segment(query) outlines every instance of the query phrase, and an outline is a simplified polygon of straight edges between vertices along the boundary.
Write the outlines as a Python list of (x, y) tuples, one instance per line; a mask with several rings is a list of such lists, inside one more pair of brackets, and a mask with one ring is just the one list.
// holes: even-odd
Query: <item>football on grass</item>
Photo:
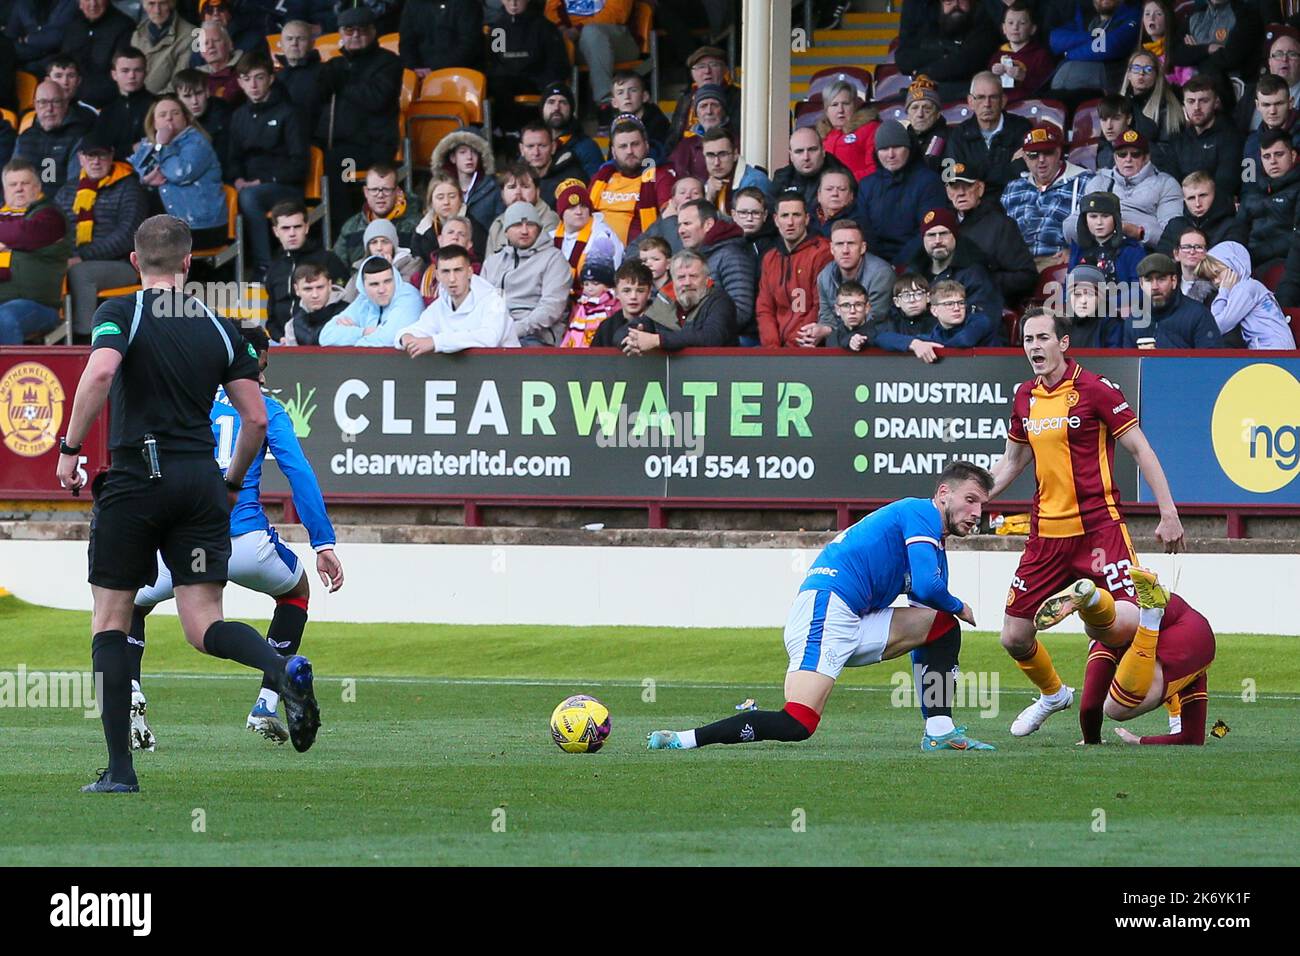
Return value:
[(574, 695), (561, 702), (554, 710), (550, 723), (552, 736), (558, 747), (569, 753), (594, 753), (600, 749), (610, 734), (611, 724), (609, 711), (598, 699), (585, 695)]

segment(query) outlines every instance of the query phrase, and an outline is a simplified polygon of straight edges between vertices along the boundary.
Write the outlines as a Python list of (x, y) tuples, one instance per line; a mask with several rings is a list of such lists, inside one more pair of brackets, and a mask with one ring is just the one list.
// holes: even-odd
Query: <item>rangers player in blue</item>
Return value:
[[(307, 619), (309, 577), (295, 554), (281, 542), (260, 503), (260, 482), (265, 453), (250, 465), (231, 515), (232, 552), (229, 564), (229, 580), (275, 598), (275, 609), (266, 639), (286, 658), (297, 654)], [(290, 416), (279, 402), (264, 394), (268, 417), (266, 447), (290, 483), (293, 501), (317, 554), (316, 568), (331, 594), (343, 586), (343, 568), (333, 549), (336, 541), (317, 480), (297, 440)], [(174, 596), (171, 573), (159, 555), (157, 580), (137, 593), (128, 646), (132, 683), (131, 729), (132, 749), (155, 750), (156, 739), (146, 720), (147, 701), (140, 684), (142, 658), (145, 646), (145, 616), (158, 604)], [(278, 714), (279, 694), (264, 682), (245, 727), (279, 744), (288, 739), (288, 731)], [(225, 471), (240, 428), (239, 416), (221, 388), (210, 412), (218, 462)], [(268, 352), (268, 337), (260, 328), (242, 330), (257, 354), (264, 386)]]
[[(985, 469), (959, 460), (944, 469), (932, 499), (906, 498), (880, 508), (840, 534), (822, 550), (803, 582), (787, 620), (784, 639), (790, 660), (785, 682), (786, 706), (780, 711), (747, 711), (693, 730), (652, 732), (648, 737), (650, 750), (690, 749), (711, 744), (735, 744), (766, 740), (803, 741), (815, 732), (834, 684), (844, 667), (864, 666), (913, 652), (913, 671), (925, 721), (921, 750), (994, 750), (993, 746), (966, 737), (964, 727), (955, 727), (951, 715), (961, 639), (959, 620), (976, 624), (970, 606), (948, 592), (948, 568), (943, 543), (945, 535), (966, 536), (976, 530), (994, 480)], [(906, 593), (914, 606), (891, 608), (898, 595)]]

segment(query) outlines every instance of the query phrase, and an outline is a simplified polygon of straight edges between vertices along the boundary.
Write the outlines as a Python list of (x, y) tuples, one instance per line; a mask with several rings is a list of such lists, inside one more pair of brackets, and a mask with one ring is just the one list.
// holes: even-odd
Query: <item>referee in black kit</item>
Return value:
[[(143, 291), (104, 302), (94, 315), (90, 356), (76, 392), (57, 472), (61, 485), (78, 493), (84, 478), (76, 472), (80, 446), (111, 393), (110, 470), (96, 480), (89, 548), (89, 577), (93, 599), (93, 667), (102, 676), (101, 717), (109, 754), (108, 768), (84, 792), (139, 792), (131, 755), (129, 729), (130, 693), (127, 639), (137, 589), (155, 580), (159, 551), (176, 582), (175, 597), (185, 637), (198, 651), (261, 670), (284, 699), (291, 740), (299, 752), (311, 747), (320, 723), (310, 662), (302, 655), (284, 659), (252, 626), (223, 619), (222, 596), (230, 553), (229, 512), (246, 472), (264, 442), (268, 418), (259, 385), (259, 361), (234, 324), (182, 292), (191, 263), (191, 233), (185, 222), (162, 214), (148, 219), (137, 229), (131, 261), (141, 275)], [(221, 384), (240, 415), (242, 427), (224, 480), (215, 459), (209, 409)]]

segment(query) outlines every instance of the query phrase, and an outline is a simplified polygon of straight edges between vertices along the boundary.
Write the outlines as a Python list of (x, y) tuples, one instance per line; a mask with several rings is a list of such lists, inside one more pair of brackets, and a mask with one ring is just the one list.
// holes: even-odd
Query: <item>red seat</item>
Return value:
[(1300, 308), (1286, 308), (1283, 310), (1287, 317), (1289, 326), (1293, 336), (1298, 346), (1300, 346)]
[(894, 120), (900, 122), (906, 121), (907, 115), (906, 107), (897, 103), (896, 104), (885, 106), (879, 110), (879, 116), (881, 121)]
[(876, 103), (888, 102), (901, 98), (911, 83), (911, 77), (905, 74), (895, 73), (877, 79), (875, 91)]
[(823, 92), (826, 87), (841, 81), (848, 83), (857, 89), (859, 97), (864, 103), (871, 101), (874, 82), (872, 75), (869, 71), (858, 67), (844, 66), (820, 70), (811, 77), (809, 87), (809, 96)]
[(1017, 347), (1019, 338), (1017, 326), (1018, 326), (1020, 315), (1016, 310), (1004, 308), (1002, 315), (1006, 343), (1011, 347)]
[(953, 126), (964, 121), (974, 114), (968, 104), (963, 102), (948, 103), (943, 106), (941, 112), (949, 126)]
[(1090, 141), (1083, 144), (1072, 146), (1068, 154), (1067, 161), (1094, 172), (1097, 166), (1098, 141)]
[(1271, 264), (1254, 270), (1253, 277), (1265, 285), (1271, 291), (1275, 291), (1285, 273), (1285, 262), (1275, 262)]
[(1024, 117), (1034, 123), (1045, 121), (1051, 122), (1062, 130), (1066, 129), (1067, 106), (1057, 100), (1032, 98), (1023, 100), (1006, 108), (1008, 112)]
[(1081, 102), (1075, 111), (1070, 132), (1070, 142), (1077, 143), (1096, 140), (1101, 137), (1101, 131), (1098, 111), (1099, 99), (1093, 99)]
[(1064, 289), (1069, 270), (1065, 263), (1050, 267), (1042, 272), (1037, 286), (1030, 299), (1030, 303), (1040, 305), (1051, 299), (1063, 305), (1064, 297)]

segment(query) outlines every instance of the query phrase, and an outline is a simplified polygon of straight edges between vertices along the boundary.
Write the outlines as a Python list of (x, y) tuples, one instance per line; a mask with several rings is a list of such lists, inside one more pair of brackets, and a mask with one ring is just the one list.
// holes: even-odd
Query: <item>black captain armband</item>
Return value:
[(60, 452), (62, 455), (79, 456), (82, 450), (83, 445), (73, 446), (69, 445), (65, 437), (60, 439)]

